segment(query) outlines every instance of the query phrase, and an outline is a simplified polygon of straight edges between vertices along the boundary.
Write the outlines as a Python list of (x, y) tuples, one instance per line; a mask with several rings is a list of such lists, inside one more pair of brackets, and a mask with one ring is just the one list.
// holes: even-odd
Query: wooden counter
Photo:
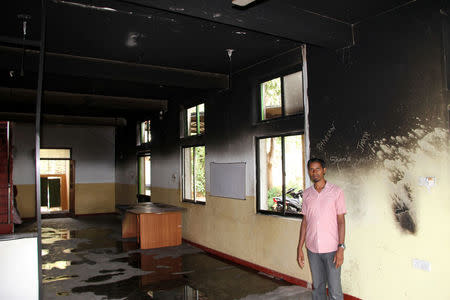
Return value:
[(124, 218), (122, 221), (122, 238), (127, 238), (136, 237), (141, 249), (147, 249), (163, 247), (180, 245), (182, 236), (181, 213), (184, 209), (179, 207), (163, 204), (151, 203), (147, 203), (132, 207), (126, 211)]

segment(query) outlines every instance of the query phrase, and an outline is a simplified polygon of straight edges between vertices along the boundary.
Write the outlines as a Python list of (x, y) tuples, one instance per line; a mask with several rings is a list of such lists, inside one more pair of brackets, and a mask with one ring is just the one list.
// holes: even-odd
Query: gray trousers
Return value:
[(307, 251), (313, 282), (314, 287), (313, 294), (313, 300), (327, 300), (326, 284), (328, 283), (328, 288), (330, 299), (337, 300), (343, 300), (343, 296), (341, 284), (341, 266), (337, 270), (333, 261), (336, 251), (328, 253), (314, 253), (308, 250)]

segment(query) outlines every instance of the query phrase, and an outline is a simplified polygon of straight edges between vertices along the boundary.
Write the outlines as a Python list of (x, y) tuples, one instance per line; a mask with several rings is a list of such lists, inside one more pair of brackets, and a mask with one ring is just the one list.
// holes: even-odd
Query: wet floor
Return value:
[[(290, 285), (286, 282), (213, 256), (188, 244), (178, 246), (147, 250), (139, 250), (135, 239), (121, 239), (121, 225), (119, 216), (98, 216), (90, 217), (47, 219), (42, 221), (42, 263), (44, 299), (181, 299), (185, 300), (196, 299), (311, 299), (311, 291), (302, 287)], [(23, 230), (32, 230), (32, 226), (25, 226)]]

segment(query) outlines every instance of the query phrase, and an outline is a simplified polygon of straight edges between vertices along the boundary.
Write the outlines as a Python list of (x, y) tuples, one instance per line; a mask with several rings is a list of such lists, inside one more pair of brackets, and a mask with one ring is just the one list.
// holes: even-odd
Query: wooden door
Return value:
[(49, 195), (49, 206), (52, 207), (61, 207), (61, 182), (60, 178), (55, 178), (57, 179), (48, 179)]
[(41, 177), (41, 182), (40, 186), (41, 190), (41, 204), (40, 206), (48, 207), (48, 178), (46, 177)]

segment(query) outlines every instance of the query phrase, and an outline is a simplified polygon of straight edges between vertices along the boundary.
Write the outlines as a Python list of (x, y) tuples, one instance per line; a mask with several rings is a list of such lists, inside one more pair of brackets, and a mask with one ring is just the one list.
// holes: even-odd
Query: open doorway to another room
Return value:
[(46, 148), (40, 150), (41, 164), (40, 170), (41, 188), (41, 214), (64, 213), (68, 213), (70, 205), (70, 194), (72, 191), (70, 181), (72, 177), (70, 175), (71, 171), (71, 149), (66, 149), (62, 148), (58, 149), (44, 149)]

